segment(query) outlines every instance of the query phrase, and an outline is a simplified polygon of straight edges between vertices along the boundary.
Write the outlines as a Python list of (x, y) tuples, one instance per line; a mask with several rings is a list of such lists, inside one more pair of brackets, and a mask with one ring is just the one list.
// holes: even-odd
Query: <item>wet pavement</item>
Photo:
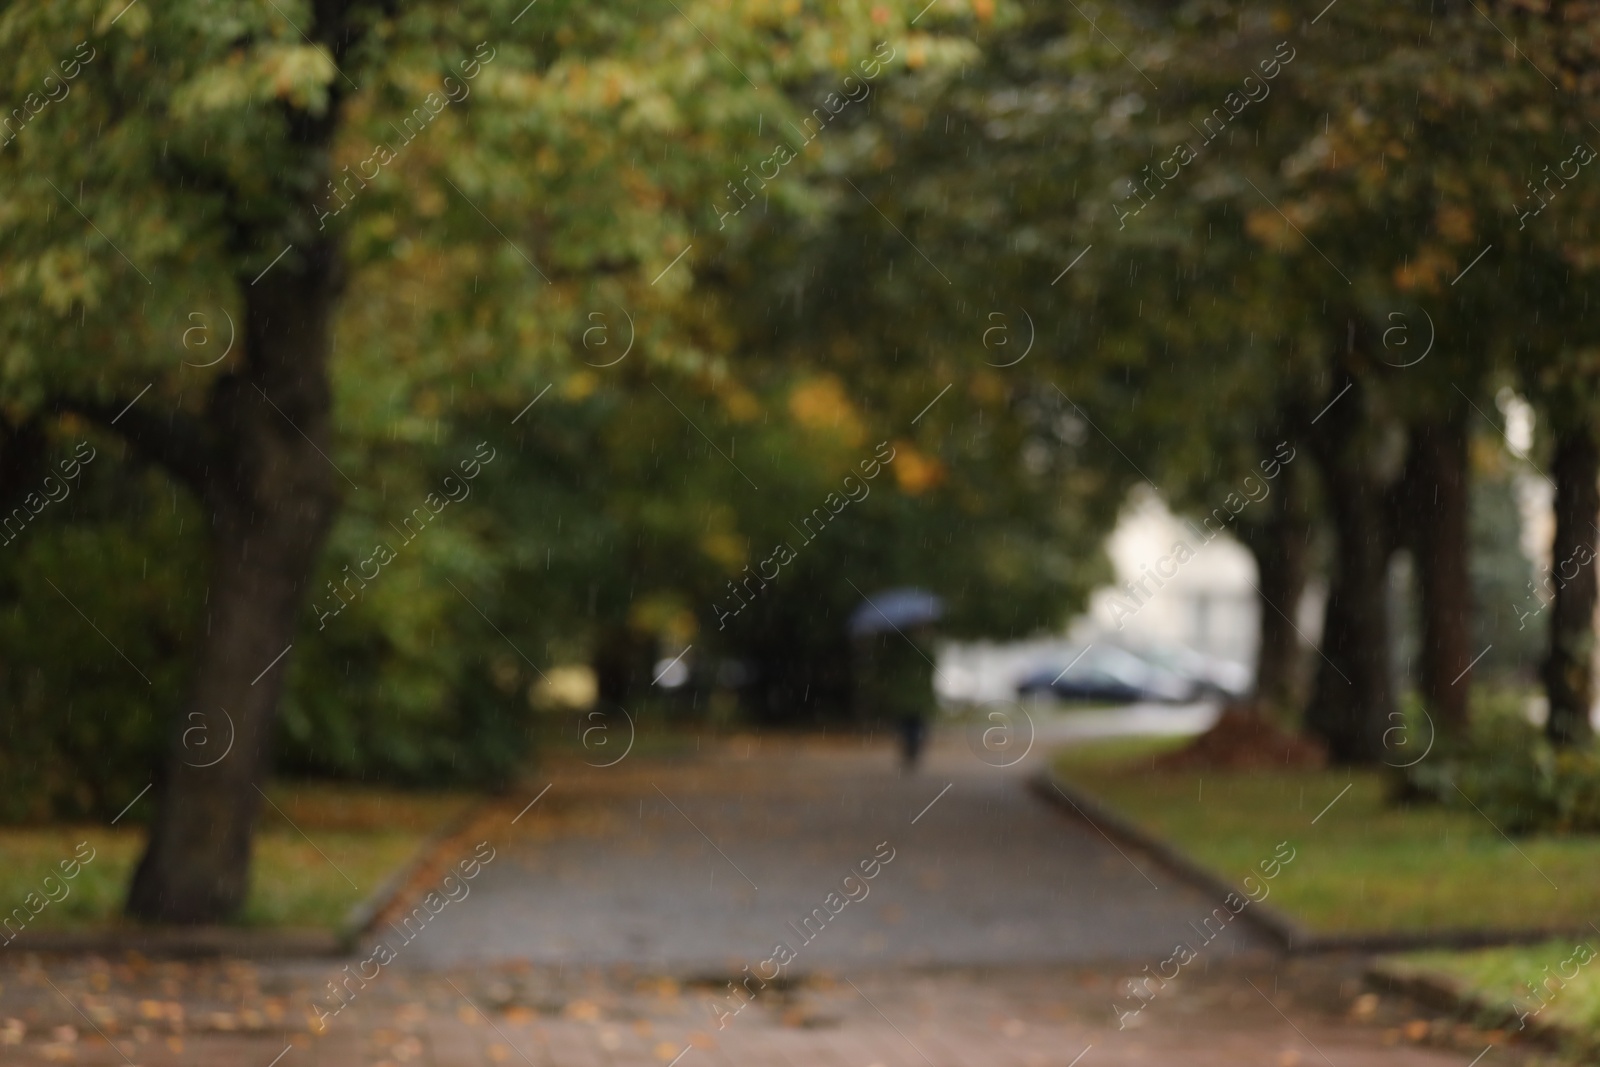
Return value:
[[(1098, 1067), (1102, 1065), (1465, 1067), (1493, 1036), (1418, 1015), (1410, 1006), (1365, 994), (1358, 960), (1282, 960), (1240, 922), (1203, 941), (1216, 902), (1024, 789), (1045, 744), (1012, 767), (955, 733), (942, 737), (922, 771), (901, 776), (882, 741), (739, 738), (674, 758), (634, 756), (605, 769), (560, 759), (523, 794), (494, 804), (411, 885), (411, 922), (393, 910), (349, 959), (270, 962), (23, 957), (0, 959), (0, 1063), (303, 1065), (756, 1065)], [(1143, 1008), (1130, 983), (1169, 966), (1178, 943), (1199, 947), (1171, 982), (1145, 982)], [(1072, 728), (1050, 722), (1037, 733), (1052, 743)], [(1497, 1047), (1482, 1067), (1523, 1062)], [(475, 877), (443, 879), (460, 862)]]

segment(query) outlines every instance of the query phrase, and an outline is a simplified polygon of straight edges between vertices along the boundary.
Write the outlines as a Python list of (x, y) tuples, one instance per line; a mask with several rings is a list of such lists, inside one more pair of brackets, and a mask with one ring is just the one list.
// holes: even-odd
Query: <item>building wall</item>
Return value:
[(1142, 487), (1131, 496), (1106, 546), (1118, 576), (1117, 584), (1095, 591), (1086, 618), (1077, 625), (1085, 630), (1117, 635), (1130, 641), (1185, 645), (1203, 653), (1251, 665), (1255, 660), (1259, 609), (1254, 561), (1248, 550), (1225, 532), (1209, 539), (1201, 527), (1178, 519), (1152, 490)]

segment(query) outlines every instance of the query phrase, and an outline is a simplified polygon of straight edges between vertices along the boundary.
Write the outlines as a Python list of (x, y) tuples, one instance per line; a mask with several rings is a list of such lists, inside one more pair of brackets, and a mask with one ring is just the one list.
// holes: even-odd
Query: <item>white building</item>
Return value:
[[(1050, 663), (1066, 663), (1090, 643), (1120, 645), (1134, 649), (1190, 649), (1212, 659), (1242, 665), (1239, 674), (1253, 673), (1258, 633), (1258, 602), (1255, 565), (1251, 553), (1225, 532), (1206, 539), (1206, 530), (1175, 517), (1155, 492), (1142, 486), (1132, 492), (1106, 545), (1118, 581), (1093, 593), (1088, 611), (1070, 623), (1064, 634), (1006, 643), (953, 643), (942, 650), (936, 684), (941, 696), (953, 702), (1009, 700), (1019, 678)], [(1307, 597), (1296, 622), (1309, 640), (1314, 638), (1320, 622), (1320, 597)]]
[(1072, 631), (1118, 637), (1130, 644), (1181, 645), (1214, 657), (1254, 665), (1259, 612), (1255, 564), (1251, 553), (1226, 532), (1213, 534), (1197, 524), (1178, 519), (1153, 490), (1140, 485), (1131, 495), (1106, 546), (1117, 575), (1117, 584), (1093, 593), (1087, 615), (1075, 623)]

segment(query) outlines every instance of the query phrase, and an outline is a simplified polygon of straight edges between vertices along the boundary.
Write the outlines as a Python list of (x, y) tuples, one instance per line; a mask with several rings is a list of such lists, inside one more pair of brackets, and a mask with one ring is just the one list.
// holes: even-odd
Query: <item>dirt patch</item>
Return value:
[(1318, 741), (1284, 730), (1248, 703), (1239, 702), (1225, 706), (1217, 722), (1188, 746), (1156, 758), (1153, 765), (1155, 770), (1188, 770), (1311, 769), (1325, 767), (1328, 753)]

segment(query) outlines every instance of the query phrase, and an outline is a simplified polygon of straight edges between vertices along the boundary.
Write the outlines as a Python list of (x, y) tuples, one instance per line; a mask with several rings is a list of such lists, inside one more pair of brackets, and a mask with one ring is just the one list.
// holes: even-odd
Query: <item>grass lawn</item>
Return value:
[[(1509, 1012), (1527, 1012), (1529, 1023), (1547, 1023), (1600, 1039), (1600, 935), (1532, 945), (1457, 952), (1418, 952), (1389, 957), (1386, 963), (1400, 970), (1420, 970), (1443, 974), (1491, 1005), (1504, 1005)], [(1560, 982), (1559, 976), (1575, 974), (1574, 978)], [(1587, 948), (1582, 954), (1576, 951), (1580, 944)]]
[[(264, 804), (252, 865), (250, 893), (240, 923), (250, 926), (337, 928), (348, 910), (378, 887), (384, 877), (408, 860), (430, 833), (474, 803), (466, 793), (412, 793), (335, 785), (286, 783), (267, 790), (280, 812)], [(133, 866), (143, 848), (144, 828), (89, 825), (36, 828), (0, 827), (0, 910), (8, 913), (31, 892), (44, 896), (39, 884), (84, 841), (95, 850), (94, 858), (69, 882), (66, 898), (46, 905), (27, 925), (32, 930), (73, 930), (115, 924)]]
[(1151, 755), (1185, 744), (1183, 739), (1137, 739), (1073, 746), (1055, 755), (1056, 773), (1237, 884), (1269, 858), (1278, 842), (1289, 841), (1297, 856), (1271, 883), (1267, 901), (1317, 933), (1376, 933), (1468, 928), (1584, 927), (1591, 919), (1600, 922), (1600, 842), (1591, 837), (1539, 837), (1508, 842), (1480, 815), (1424, 806), (1396, 807), (1386, 804), (1381, 774), (1367, 771), (1156, 773), (1149, 768)]

